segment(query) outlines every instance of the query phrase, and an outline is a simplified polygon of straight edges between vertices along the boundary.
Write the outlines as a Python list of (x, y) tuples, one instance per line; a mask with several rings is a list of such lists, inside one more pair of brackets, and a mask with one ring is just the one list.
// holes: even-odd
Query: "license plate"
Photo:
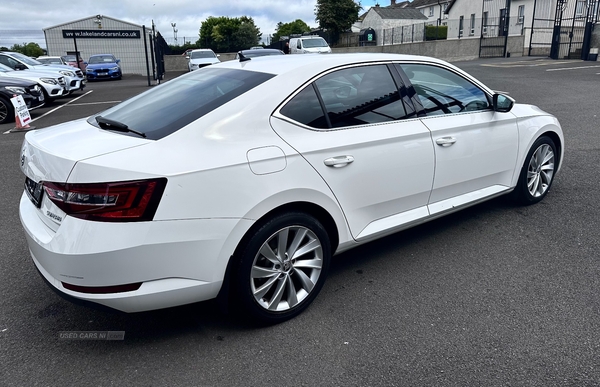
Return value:
[(43, 188), (42, 184), (39, 184), (27, 177), (25, 181), (25, 190), (28, 196), (35, 206), (39, 208), (41, 204), (41, 200), (43, 195)]

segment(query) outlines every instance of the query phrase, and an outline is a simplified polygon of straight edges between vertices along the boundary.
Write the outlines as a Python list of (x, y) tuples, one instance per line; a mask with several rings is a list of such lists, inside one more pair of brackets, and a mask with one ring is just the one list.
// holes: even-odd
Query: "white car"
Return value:
[(70, 94), (78, 90), (83, 90), (87, 82), (81, 70), (77, 68), (68, 65), (54, 64), (44, 64), (23, 54), (15, 52), (0, 51), (0, 64), (3, 64), (15, 70), (31, 70), (58, 73), (65, 78), (67, 91)]
[(303, 36), (301, 37), (291, 38), (289, 42), (290, 54), (312, 54), (316, 53), (319, 54), (327, 53), (331, 53), (331, 49), (326, 41), (322, 37), (318, 36)]
[(191, 51), (187, 54), (188, 62), (188, 68), (190, 72), (198, 69), (212, 64), (219, 63), (218, 55), (214, 53), (211, 49), (195, 49)]
[(23, 79), (37, 82), (41, 86), (45, 100), (49, 101), (68, 94), (64, 77), (57, 73), (44, 71), (26, 70), (16, 71), (0, 63), (0, 77), (6, 77)]
[(387, 54), (334, 54), (330, 55), (274, 56), (225, 62), (183, 75), (92, 117), (26, 133), (19, 162), (26, 179), (19, 212), (34, 264), (51, 286), (65, 296), (131, 312), (170, 307), (215, 298), (229, 300), (254, 319), (272, 323), (291, 318), (306, 308), (323, 286), (332, 254), (510, 192), (520, 203), (533, 204), (545, 198), (563, 159), (564, 139), (558, 119), (534, 106), (516, 104), (508, 96), (496, 93), (455, 66), (433, 58)]

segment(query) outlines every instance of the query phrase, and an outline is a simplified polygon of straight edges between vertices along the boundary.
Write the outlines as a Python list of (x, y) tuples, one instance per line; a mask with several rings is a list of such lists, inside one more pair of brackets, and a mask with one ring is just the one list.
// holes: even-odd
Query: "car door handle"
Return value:
[(456, 138), (452, 137), (444, 137), (436, 139), (436, 144), (441, 146), (443, 147), (447, 147), (452, 145), (457, 141)]
[(354, 161), (354, 157), (350, 155), (347, 155), (343, 156), (338, 156), (330, 158), (324, 160), (324, 164), (327, 166), (331, 167), (338, 168), (346, 166)]

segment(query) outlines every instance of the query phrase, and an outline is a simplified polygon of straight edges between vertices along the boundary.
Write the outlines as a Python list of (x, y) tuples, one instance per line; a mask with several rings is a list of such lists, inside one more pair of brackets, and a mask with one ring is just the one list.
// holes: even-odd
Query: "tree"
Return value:
[(257, 45), (262, 35), (252, 18), (244, 16), (238, 18), (220, 17), (211, 17), (201, 24), (199, 39), (197, 42), (198, 47), (210, 48), (217, 52), (232, 52), (251, 47)]
[(317, 4), (315, 8), (315, 15), (320, 27), (327, 30), (330, 34), (332, 41), (331, 43), (336, 43), (339, 38), (339, 34), (349, 29), (358, 19), (358, 14), (362, 7), (353, 0), (317, 0)]
[(272, 38), (272, 41), (275, 42), (280, 41), (283, 36), (289, 36), (293, 34), (302, 34), (308, 32), (312, 29), (303, 21), (297, 18), (294, 22), (285, 23), (279, 22), (277, 25), (275, 33)]
[(15, 44), (11, 47), (10, 51), (18, 52), (31, 57), (36, 57), (44, 55), (45, 51), (36, 43), (31, 42), (29, 43), (24, 43), (23, 45)]

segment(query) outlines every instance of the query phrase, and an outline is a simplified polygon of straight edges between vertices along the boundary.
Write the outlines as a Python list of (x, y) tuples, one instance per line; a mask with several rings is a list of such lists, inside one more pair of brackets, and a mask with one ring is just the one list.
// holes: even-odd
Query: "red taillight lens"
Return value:
[(167, 182), (167, 178), (122, 182), (79, 184), (66, 184), (47, 182), (43, 182), (44, 190), (49, 199), (68, 215), (83, 219), (110, 222), (122, 222), (149, 221), (153, 219)]

